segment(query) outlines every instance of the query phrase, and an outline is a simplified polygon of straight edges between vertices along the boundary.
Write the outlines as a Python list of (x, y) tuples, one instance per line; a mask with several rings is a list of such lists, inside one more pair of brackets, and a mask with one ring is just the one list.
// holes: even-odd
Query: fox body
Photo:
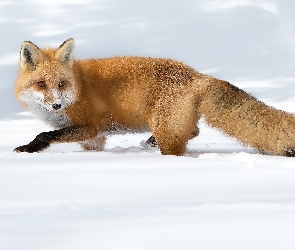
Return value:
[(56, 49), (40, 49), (31, 42), (25, 42), (21, 48), (20, 63), (20, 70), (16, 85), (16, 97), (20, 102), (42, 120), (52, 126), (56, 130), (40, 133), (30, 144), (15, 148), (16, 152), (35, 152), (43, 150), (53, 143), (72, 142), (78, 142), (87, 150), (101, 150), (104, 145), (107, 133), (115, 130), (128, 128), (139, 131), (151, 131), (153, 135), (148, 141), (159, 145), (162, 154), (184, 155), (187, 141), (199, 134), (197, 123), (200, 117), (204, 116), (209, 124), (240, 140), (243, 144), (250, 145), (260, 151), (281, 155), (294, 156), (295, 148), (295, 116), (266, 105), (245, 92), (225, 81), (200, 73), (181, 62), (169, 59), (164, 59), (137, 57), (121, 57), (102, 59), (75, 60), (73, 56), (74, 52), (74, 39), (69, 39)]

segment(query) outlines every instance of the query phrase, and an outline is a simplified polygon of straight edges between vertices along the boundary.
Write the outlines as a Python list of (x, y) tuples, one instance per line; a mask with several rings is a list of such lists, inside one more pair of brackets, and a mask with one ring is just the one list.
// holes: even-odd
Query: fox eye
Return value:
[(46, 84), (45, 81), (40, 81), (37, 83), (40, 88), (46, 88)]
[(64, 80), (60, 81), (58, 86), (60, 87), (58, 88), (61, 88), (65, 86), (66, 82), (67, 81), (62, 81)]

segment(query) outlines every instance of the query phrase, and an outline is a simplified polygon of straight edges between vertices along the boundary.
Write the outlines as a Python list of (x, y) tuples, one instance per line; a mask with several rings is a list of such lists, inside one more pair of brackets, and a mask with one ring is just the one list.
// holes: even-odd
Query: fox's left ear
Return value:
[(74, 58), (74, 56), (75, 42), (73, 38), (71, 38), (67, 40), (56, 50), (56, 59), (60, 61), (62, 64), (66, 64), (67, 65), (72, 66)]
[(31, 42), (27, 41), (25, 41), (22, 46), (21, 48), (20, 55), (20, 64), (21, 68), (33, 71), (35, 70), (39, 62), (42, 60), (43, 56), (41, 51), (36, 45)]

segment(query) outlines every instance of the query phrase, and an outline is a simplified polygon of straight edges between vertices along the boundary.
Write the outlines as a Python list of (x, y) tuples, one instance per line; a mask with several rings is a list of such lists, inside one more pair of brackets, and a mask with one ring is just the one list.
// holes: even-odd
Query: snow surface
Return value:
[(30, 40), (39, 46), (57, 46), (70, 37), (76, 38), (76, 58), (107, 57), (121, 55), (135, 55), (176, 58), (183, 61), (198, 70), (229, 81), (249, 92), (261, 100), (277, 108), (295, 113), (295, 72), (295, 2), (291, 0), (197, 0), (148, 0), (53, 0), (49, 1), (33, 0), (2, 0), (0, 4), (0, 26), (2, 37), (0, 59), (0, 250), (62, 249), (113, 250), (118, 249), (139, 250), (252, 249), (295, 249), (295, 159), (268, 155), (262, 155), (200, 122), (201, 135), (189, 143), (186, 157), (162, 156), (158, 150), (144, 147), (142, 142), (150, 137), (150, 133), (113, 136), (109, 138), (104, 152), (83, 152), (77, 144), (64, 144), (54, 145), (42, 153), (28, 154), (17, 154), (12, 151), (15, 147), (29, 142), (39, 133), (51, 129), (32, 117), (19, 106), (12, 95), (18, 67), (19, 51), (23, 41)]

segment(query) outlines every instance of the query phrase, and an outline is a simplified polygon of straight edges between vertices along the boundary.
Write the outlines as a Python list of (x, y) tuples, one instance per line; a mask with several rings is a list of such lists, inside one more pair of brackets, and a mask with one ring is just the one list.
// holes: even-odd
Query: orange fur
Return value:
[(292, 155), (295, 150), (294, 116), (267, 106), (243, 91), (226, 82), (200, 73), (181, 62), (169, 59), (146, 58), (140, 57), (121, 57), (102, 59), (73, 60), (74, 40), (70, 38), (57, 49), (40, 49), (29, 41), (24, 43), (21, 52), (21, 64), (20, 71), (16, 86), (16, 96), (25, 106), (57, 130), (41, 133), (29, 144), (16, 148), (17, 152), (33, 152), (41, 150), (56, 142), (80, 142), (85, 149), (101, 149), (105, 142), (105, 134), (115, 128), (129, 128), (140, 131), (151, 130), (162, 154), (183, 155), (188, 140), (199, 134), (196, 124), (202, 114), (208, 123), (237, 138), (244, 143), (260, 150), (281, 155)]

